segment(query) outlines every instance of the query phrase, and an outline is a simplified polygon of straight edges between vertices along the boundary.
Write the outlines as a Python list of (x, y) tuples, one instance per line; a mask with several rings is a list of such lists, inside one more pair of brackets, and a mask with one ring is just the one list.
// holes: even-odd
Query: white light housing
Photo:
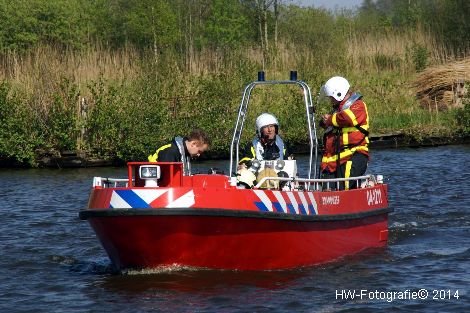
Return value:
[(160, 179), (161, 175), (161, 173), (160, 166), (156, 165), (143, 165), (139, 167), (139, 177), (144, 180), (145, 180), (145, 186), (148, 187), (157, 187), (158, 185), (158, 179)]
[(93, 187), (103, 187), (102, 178), (100, 177), (94, 177), (93, 180)]
[(279, 171), (283, 169), (285, 166), (285, 162), (282, 160), (277, 160), (275, 167), (275, 169)]
[(383, 175), (376, 175), (376, 180), (378, 184), (383, 184)]
[(255, 170), (253, 171), (258, 171), (261, 166), (261, 162), (259, 160), (255, 159), (252, 160), (252, 164), (251, 167)]

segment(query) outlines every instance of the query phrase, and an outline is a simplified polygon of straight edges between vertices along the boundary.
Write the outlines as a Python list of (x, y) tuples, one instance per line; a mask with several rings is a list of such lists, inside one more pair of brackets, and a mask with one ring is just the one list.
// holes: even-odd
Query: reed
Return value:
[(414, 72), (417, 62), (415, 53), (417, 48), (422, 48), (425, 54), (421, 57), (428, 58), (428, 64), (438, 64), (454, 60), (457, 57), (442, 44), (438, 43), (433, 35), (422, 28), (418, 27), (417, 29), (407, 29), (403, 31), (388, 31), (381, 34), (376, 32), (362, 33), (352, 33), (348, 35), (347, 53), (348, 61), (354, 69), (367, 72), (387, 70), (398, 71), (402, 74), (408, 75)]
[(441, 110), (447, 109), (453, 105), (454, 99), (454, 90), (458, 81), (469, 82), (470, 80), (470, 58), (465, 58), (461, 60), (438, 65), (428, 68), (417, 76), (413, 82), (413, 86), (416, 90), (417, 96), (422, 106), (426, 108), (436, 107)]
[[(143, 159), (158, 145), (175, 134), (185, 134), (190, 127), (204, 127), (213, 136), (213, 155), (223, 155), (228, 149), (229, 141), (241, 95), (241, 88), (248, 82), (256, 79), (256, 71), (264, 69), (268, 79), (288, 79), (289, 70), (299, 70), (299, 78), (309, 83), (315, 95), (328, 76), (341, 75), (348, 77), (354, 88), (362, 93), (369, 109), (372, 134), (401, 130), (410, 133), (450, 133), (456, 124), (451, 112), (439, 112), (424, 110), (418, 105), (412, 83), (416, 76), (416, 60), (413, 56), (413, 47), (424, 47), (430, 64), (439, 64), (453, 56), (435, 43), (427, 33), (419, 29), (413, 31), (378, 34), (351, 34), (346, 39), (344, 54), (341, 49), (313, 49), (304, 43), (280, 42), (277, 48), (264, 53), (258, 47), (248, 46), (236, 51), (210, 50), (192, 51), (188, 59), (170, 50), (156, 56), (152, 51), (138, 51), (130, 47), (112, 50), (97, 44), (80, 51), (66, 50), (44, 45), (35, 48), (26, 53), (7, 52), (0, 56), (0, 82), (7, 82), (0, 105), (16, 107), (9, 116), (2, 116), (3, 125), (17, 125), (16, 129), (0, 132), (0, 155), (7, 155), (35, 165), (34, 152), (37, 148), (56, 151), (80, 148), (98, 156), (124, 160)], [(275, 111), (283, 124), (282, 133), (291, 143), (306, 143), (302, 111), (296, 111), (295, 91), (269, 93), (262, 91), (256, 94), (255, 112), (250, 115), (246, 125), (253, 124), (255, 114), (264, 111)], [(79, 109), (81, 98), (86, 98), (88, 119), (84, 120)], [(327, 105), (318, 107), (319, 113), (331, 110)], [(84, 129), (87, 135), (79, 140), (74, 140)], [(18, 139), (26, 144), (19, 150)], [(245, 140), (253, 134), (247, 132)]]
[(6, 80), (29, 94), (45, 93), (50, 94), (56, 89), (56, 85), (64, 77), (69, 79), (78, 85), (83, 92), (90, 81), (96, 81), (101, 77), (105, 77), (109, 80), (116, 81), (132, 80), (140, 74), (140, 55), (135, 49), (128, 47), (118, 50), (112, 51), (97, 44), (81, 51), (67, 50), (57, 47), (45, 45), (39, 45), (24, 53), (18, 53), (14, 51), (6, 51), (0, 58), (0, 80)]

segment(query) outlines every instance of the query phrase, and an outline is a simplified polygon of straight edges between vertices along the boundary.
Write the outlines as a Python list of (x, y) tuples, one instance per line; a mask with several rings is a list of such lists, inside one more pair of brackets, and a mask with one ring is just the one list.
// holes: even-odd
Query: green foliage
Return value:
[(373, 0), (365, 0), (362, 5), (358, 15), (359, 22), (358, 27), (365, 31), (371, 27), (388, 28), (391, 26), (395, 29), (403, 28), (411, 28), (419, 26), (424, 26), (431, 31), (438, 41), (443, 43), (456, 52), (461, 52), (469, 48), (470, 36), (470, 23), (468, 23), (468, 17), (470, 14), (470, 3), (465, 0), (419, 0), (415, 1), (403, 0), (378, 0), (374, 2)]
[(468, 17), (470, 14), (470, 2), (463, 0), (434, 0), (432, 1), (422, 1), (423, 11), (425, 25), (433, 32), (439, 41), (445, 43), (448, 47), (457, 52), (463, 52), (464, 50), (469, 48), (470, 36), (470, 24), (468, 21)]
[(154, 152), (156, 147), (175, 134), (172, 132), (173, 120), (165, 118), (169, 115), (169, 109), (168, 102), (163, 99), (161, 82), (150, 76), (145, 76), (144, 78), (135, 82), (129, 86), (120, 86), (119, 91), (121, 95), (120, 114), (116, 116), (118, 124), (117, 128), (119, 141), (116, 147), (115, 154), (119, 160), (147, 160), (147, 156)]
[(397, 72), (381, 72), (373, 77), (351, 77), (351, 81), (355, 82), (357, 89), (364, 97), (363, 99), (367, 105), (370, 119), (370, 129), (373, 134), (381, 134), (399, 131), (405, 132), (408, 135), (414, 138), (430, 136), (452, 136), (457, 134), (458, 130), (453, 111), (439, 112), (430, 112), (421, 108), (408, 88), (404, 88), (408, 84), (406, 76), (404, 77)]
[[(130, 44), (141, 49), (151, 48), (158, 52), (163, 49), (193, 49), (196, 45), (200, 48), (209, 46), (213, 48), (239, 48), (248, 43), (255, 44), (259, 43), (259, 21), (258, 2), (251, 0), (238, 1), (210, 0), (177, 1), (165, 0), (141, 0), (137, 1), (117, 0), (97, 0), (93, 1), (79, 0), (0, 0), (0, 51), (14, 50), (21, 51), (43, 43), (69, 48), (84, 48), (86, 44), (98, 42), (117, 48), (126, 46)], [(317, 58), (334, 46), (339, 51), (346, 34), (352, 30), (364, 33), (372, 31), (378, 33), (396, 29), (413, 28), (421, 25), (430, 29), (438, 39), (457, 51), (461, 51), (467, 48), (470, 41), (470, 26), (466, 19), (470, 12), (470, 4), (464, 0), (422, 0), (418, 1), (400, 0), (368, 0), (363, 2), (356, 15), (349, 16), (340, 14), (334, 15), (328, 11), (306, 7), (298, 7), (279, 0), (279, 35), (290, 41), (311, 47)], [(267, 10), (268, 32), (270, 36), (274, 36), (274, 11)]]
[[(455, 116), (453, 111), (436, 113), (421, 110), (409, 90), (409, 83), (414, 73), (410, 65), (417, 71), (423, 70), (430, 62), (429, 45), (414, 43), (409, 47), (405, 56), (361, 44), (360, 39), (375, 38), (382, 41), (420, 26), (431, 31), (438, 43), (443, 43), (455, 51), (463, 51), (468, 47), (470, 27), (466, 17), (470, 14), (470, 6), (466, 0), (410, 0), (366, 0), (355, 14), (294, 5), (286, 1), (278, 1), (279, 11), (277, 29), (272, 1), (265, 2), (270, 8), (260, 13), (261, 1), (247, 0), (142, 0), (138, 1), (116, 0), (0, 0), (0, 51), (8, 69), (0, 73), (8, 77), (9, 72), (18, 73), (14, 63), (28, 55), (25, 51), (34, 47), (52, 46), (61, 53), (77, 49), (93, 49), (95, 45), (107, 52), (112, 49), (137, 51), (141, 59), (138, 78), (113, 81), (107, 76), (91, 82), (88, 77), (78, 85), (75, 80), (40, 77), (43, 90), (25, 91), (32, 86), (9, 77), (0, 84), (0, 157), (34, 165), (37, 150), (56, 153), (76, 149), (80, 130), (84, 128), (86, 132), (80, 147), (98, 157), (121, 160), (143, 160), (159, 146), (177, 135), (186, 135), (194, 127), (204, 128), (214, 140), (211, 155), (225, 156), (228, 150), (243, 86), (255, 79), (257, 70), (266, 69), (267, 79), (285, 79), (289, 69), (299, 69), (299, 77), (310, 84), (315, 95), (326, 79), (333, 75), (342, 75), (350, 80), (354, 89), (362, 93), (369, 109), (372, 132), (386, 132), (400, 129), (419, 133), (442, 132), (460, 128), (469, 133), (469, 104)], [(282, 134), (287, 141), (297, 144), (306, 143), (305, 110), (298, 87), (256, 89), (251, 97), (253, 102), (247, 117), (243, 140), (251, 140), (256, 115), (265, 111), (274, 113), (280, 120)], [(79, 118), (78, 101), (82, 94), (89, 94), (88, 119)], [(264, 25), (271, 48), (264, 50), (260, 49), (260, 33), (264, 34)], [(320, 104), (317, 115), (331, 111), (330, 104)], [(360, 47), (349, 47), (347, 42), (357, 42)], [(38, 65), (40, 73), (49, 73)], [(274, 37), (280, 45), (274, 47)]]
[(117, 1), (121, 13), (117, 20), (113, 21), (114, 24), (122, 24), (124, 33), (120, 36), (125, 36), (127, 40), (136, 46), (142, 48), (147, 47), (151, 47), (155, 49), (160, 49), (164, 47), (173, 46), (179, 38), (178, 28), (176, 24), (177, 18), (173, 10), (169, 1), (163, 0), (143, 0), (139, 1)]
[(242, 86), (253, 79), (253, 75), (256, 71), (254, 65), (246, 60), (239, 60), (234, 69), (230, 63), (221, 68), (219, 72), (201, 77), (190, 76), (183, 78), (173, 77), (172, 85), (165, 88), (165, 93), (161, 95), (160, 103), (158, 111), (161, 117), (161, 122), (153, 126), (155, 133), (152, 137), (153, 141), (149, 141), (148, 147), (154, 149), (177, 135), (185, 136), (194, 128), (201, 128), (208, 132), (212, 138), (211, 154), (217, 156), (226, 155), (230, 142), (239, 104)]
[(86, 131), (86, 149), (96, 156), (109, 159), (122, 160), (145, 160), (158, 144), (168, 137), (168, 132), (166, 128), (171, 128), (174, 123), (169, 119), (165, 119), (168, 114), (168, 106), (158, 90), (162, 87), (154, 80), (148, 80), (149, 76), (131, 84), (122, 84), (117, 86), (103, 79), (90, 83), (89, 88), (92, 94), (92, 102), (88, 118), (85, 125)]
[(106, 86), (104, 80), (100, 79), (99, 81), (90, 83), (88, 87), (92, 94), (93, 103), (88, 113), (88, 117), (86, 126), (87, 130), (87, 149), (97, 156), (112, 159), (116, 157), (117, 147), (122, 136), (120, 132), (120, 115), (124, 115), (122, 102), (122, 95), (117, 87), (111, 86)]
[(200, 44), (204, 45), (208, 45), (214, 48), (220, 48), (224, 49), (231, 48), (239, 48), (246, 43), (250, 36), (250, 26), (247, 16), (241, 15), (242, 5), (237, 1), (215, 0), (211, 0), (207, 21), (205, 23), (204, 32), (199, 39)]
[(43, 142), (42, 134), (39, 129), (35, 114), (29, 109), (17, 95), (13, 94), (11, 86), (3, 80), (0, 84), (0, 159), (9, 159), (21, 163), (25, 163), (34, 166), (37, 164), (35, 151)]
[(429, 54), (425, 46), (421, 44), (414, 44), (411, 48), (411, 55), (413, 63), (417, 72), (423, 71), (426, 67), (428, 64), (428, 54)]
[[(304, 9), (294, 6), (290, 6), (285, 9), (280, 25), (281, 30), (281, 35), (289, 40), (292, 44), (294, 49), (307, 49), (311, 52), (312, 56), (308, 61), (304, 59), (298, 59), (297, 61), (299, 68), (305, 66), (307, 62), (315, 62), (307, 65), (311, 67), (329, 65), (335, 66), (336, 70), (341, 70), (345, 64), (345, 55), (343, 52), (346, 47), (346, 37), (342, 30), (338, 28), (334, 18), (328, 11), (309, 8)], [(296, 57), (303, 57), (299, 55)]]
[(402, 62), (400, 58), (398, 56), (394, 55), (390, 56), (391, 55), (386, 55), (382, 53), (376, 53), (374, 59), (374, 61), (377, 66), (378, 70), (382, 71), (383, 70), (391, 70), (400, 68), (400, 66)]
[(462, 129), (464, 135), (470, 135), (470, 95), (466, 95), (468, 96), (464, 98), (463, 104), (464, 102), (464, 107), (463, 109), (459, 109), (455, 111), (455, 116), (458, 124)]
[(65, 47), (79, 48), (85, 41), (88, 24), (87, 20), (80, 14), (82, 10), (79, 0), (72, 1), (66, 0), (20, 0), (14, 1), (0, 0), (0, 51), (13, 50), (24, 50), (41, 43), (43, 43)]
[(353, 20), (355, 29), (360, 33), (367, 33), (374, 29), (377, 33), (383, 32), (390, 28), (392, 23), (391, 21), (391, 17), (386, 14), (380, 3), (376, 3), (372, 0), (365, 0), (362, 4), (361, 8), (357, 14), (357, 17)]
[(79, 94), (77, 85), (66, 79), (64, 79), (53, 94), (51, 103), (47, 108), (46, 118), (44, 122), (44, 133), (48, 141), (49, 148), (57, 151), (72, 150), (76, 149), (79, 128), (78, 111), (78, 106)]
[(401, 0), (393, 0), (393, 6), (390, 13), (392, 22), (393, 25), (401, 27), (412, 27), (416, 25), (421, 19), (423, 14), (422, 11), (423, 7), (422, 2), (417, 1)]

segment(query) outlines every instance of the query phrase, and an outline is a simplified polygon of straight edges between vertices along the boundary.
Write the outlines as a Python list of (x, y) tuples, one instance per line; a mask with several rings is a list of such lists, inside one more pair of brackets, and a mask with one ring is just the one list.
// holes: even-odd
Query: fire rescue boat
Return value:
[[(319, 179), (317, 171), (317, 139), (313, 104), (310, 87), (296, 77), (296, 72), (291, 72), (290, 80), (265, 81), (264, 72), (259, 72), (257, 80), (247, 85), (244, 90), (231, 143), (229, 174), (205, 174), (183, 175), (183, 163), (169, 163), (131, 162), (127, 164), (128, 178), (109, 178), (95, 177), (87, 209), (80, 210), (79, 217), (89, 222), (112, 262), (119, 269), (160, 268), (170, 266), (217, 269), (258, 270), (286, 269), (309, 266), (332, 261), (370, 248), (386, 246), (388, 235), (388, 214), (393, 210), (388, 207), (387, 186), (380, 175), (369, 175), (344, 179)], [(241, 183), (236, 171), (239, 158), (239, 145), (251, 93), (254, 88), (261, 85), (287, 85), (300, 86), (305, 104), (307, 130), (310, 140), (310, 151), (308, 173), (303, 177), (297, 173), (297, 160), (286, 160), (254, 162), (257, 167), (248, 169), (255, 175), (268, 168), (271, 174), (260, 179), (250, 188)], [(360, 188), (348, 190), (337, 188), (346, 180), (356, 180)]]

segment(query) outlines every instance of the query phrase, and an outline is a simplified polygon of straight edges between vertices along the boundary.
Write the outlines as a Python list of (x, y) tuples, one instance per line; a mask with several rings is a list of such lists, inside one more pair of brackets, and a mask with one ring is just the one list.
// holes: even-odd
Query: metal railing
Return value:
[[(98, 177), (94, 177), (93, 182), (93, 187), (109, 188), (124, 187), (128, 187), (129, 178), (112, 178)], [(134, 179), (131, 180), (134, 181)]]
[(347, 182), (355, 181), (357, 187), (362, 188), (364, 182), (364, 187), (372, 186), (379, 183), (379, 182), (374, 175), (364, 175), (366, 176), (361, 176), (346, 178), (322, 179), (314, 179), (294, 177), (290, 178), (280, 177), (263, 177), (254, 187), (254, 189), (259, 188), (268, 181), (290, 182), (298, 185), (296, 190), (299, 190), (299, 186), (298, 183), (304, 183), (303, 190), (316, 191), (322, 191), (337, 190), (345, 187), (340, 184)]
[(264, 72), (260, 72), (258, 75), (262, 74), (262, 78), (249, 84), (245, 87), (240, 105), (230, 148), (230, 165), (229, 172), (230, 178), (235, 176), (235, 170), (239, 161), (239, 147), (241, 135), (244, 127), (245, 120), (247, 116), (247, 110), (251, 95), (252, 90), (259, 85), (298, 85), (303, 91), (303, 96), (305, 104), (307, 124), (310, 147), (310, 158), (308, 176), (310, 178), (317, 176), (317, 167), (314, 165), (317, 163), (318, 155), (318, 140), (316, 132), (315, 118), (314, 113), (315, 109), (313, 104), (310, 87), (305, 82), (297, 80), (296, 73), (293, 76), (291, 71), (291, 80), (284, 80), (264, 81)]

